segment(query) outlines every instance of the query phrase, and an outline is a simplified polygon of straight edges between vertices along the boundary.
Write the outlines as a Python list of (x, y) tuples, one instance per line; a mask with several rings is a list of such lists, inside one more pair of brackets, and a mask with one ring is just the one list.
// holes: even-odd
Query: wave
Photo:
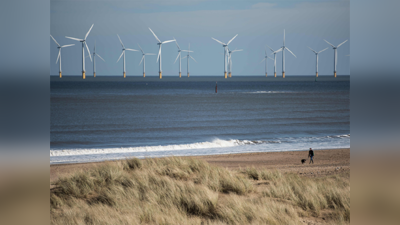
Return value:
[(296, 93), (298, 92), (288, 91), (256, 91), (254, 92), (245, 92), (243, 93), (254, 94), (263, 94), (278, 93)]
[(63, 156), (76, 155), (99, 154), (121, 153), (136, 152), (144, 152), (163, 151), (184, 150), (195, 149), (218, 148), (231, 147), (243, 145), (255, 144), (259, 144), (266, 143), (266, 141), (259, 141), (239, 140), (235, 139), (227, 140), (215, 139), (214, 141), (208, 142), (200, 142), (188, 144), (156, 146), (127, 147), (123, 148), (113, 148), (91, 149), (76, 149), (54, 150), (50, 150), (50, 156)]

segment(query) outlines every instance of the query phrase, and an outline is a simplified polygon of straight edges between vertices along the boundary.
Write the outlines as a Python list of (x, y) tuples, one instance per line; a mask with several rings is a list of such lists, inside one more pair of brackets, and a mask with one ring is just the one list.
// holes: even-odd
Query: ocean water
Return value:
[[(234, 77), (226, 80), (220, 77), (196, 77), (186, 78), (164, 77), (161, 81), (156, 77), (129, 77), (125, 79), (121, 77), (87, 77), (86, 81), (78, 77), (69, 77), (65, 76), (61, 79), (51, 76), (51, 95), (50, 164), (101, 161), (105, 160), (122, 159), (128, 157), (150, 157), (221, 154), (251, 152), (285, 151), (296, 150), (345, 148), (350, 148), (350, 118), (349, 99), (350, 85), (349, 76), (342, 76), (335, 79), (331, 77), (319, 77), (316, 83), (314, 77), (286, 77), (285, 79), (269, 77)], [(218, 80), (218, 93), (214, 92)]]

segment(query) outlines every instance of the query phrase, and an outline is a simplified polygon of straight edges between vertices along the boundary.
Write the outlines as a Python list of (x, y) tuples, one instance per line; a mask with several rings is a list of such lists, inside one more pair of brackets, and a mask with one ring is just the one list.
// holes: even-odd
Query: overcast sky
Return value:
[[(77, 45), (62, 49), (62, 65), (63, 75), (81, 75), (81, 66), (82, 48), (79, 42), (64, 38), (66, 36), (83, 38), (93, 23), (93, 28), (87, 39), (91, 53), (96, 40), (98, 54), (107, 61), (96, 60), (96, 75), (113, 75), (122, 76), (122, 61), (116, 62), (122, 50), (117, 35), (119, 34), (126, 48), (139, 49), (137, 43), (148, 53), (158, 53), (157, 42), (147, 27), (150, 27), (162, 41), (175, 38), (182, 49), (187, 49), (188, 44), (191, 44), (192, 55), (198, 62), (190, 61), (190, 75), (223, 75), (223, 46), (210, 38), (213, 37), (225, 43), (238, 34), (228, 47), (232, 49), (243, 49), (243, 52), (237, 52), (232, 55), (232, 75), (264, 75), (264, 63), (260, 63), (263, 58), (266, 44), (277, 50), (282, 46), (284, 29), (286, 29), (286, 45), (298, 58), (286, 52), (286, 75), (315, 75), (315, 54), (307, 46), (317, 51), (330, 47), (319, 56), (319, 75), (333, 75), (333, 49), (323, 39), (337, 45), (350, 38), (350, 0), (292, 0), (266, 1), (248, 0), (244, 1), (232, 0), (146, 0), (125, 1), (121, 0), (51, 0), (51, 34), (61, 45), (72, 44)], [(178, 53), (175, 43), (167, 43), (162, 47), (163, 69), (163, 76), (178, 75), (179, 69), (178, 61), (173, 64)], [(338, 63), (337, 70), (339, 75), (349, 75), (350, 45), (350, 40), (338, 49)], [(142, 75), (142, 66), (138, 65), (142, 57), (141, 53), (126, 51), (126, 75)], [(49, 37), (51, 66), (51, 75), (58, 75), (58, 64), (55, 63), (58, 52), (57, 46)], [(146, 56), (146, 75), (158, 75), (158, 64), (155, 56)], [(277, 54), (277, 74), (282, 74), (282, 53)], [(92, 74), (92, 64), (87, 57), (86, 64), (86, 75)], [(273, 75), (273, 60), (268, 60), (268, 73)], [(182, 60), (182, 75), (186, 74), (186, 60)]]

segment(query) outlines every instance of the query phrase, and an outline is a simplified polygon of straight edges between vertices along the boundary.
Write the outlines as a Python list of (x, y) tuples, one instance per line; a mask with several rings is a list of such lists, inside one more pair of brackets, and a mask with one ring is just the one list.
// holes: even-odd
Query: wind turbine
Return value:
[(141, 60), (139, 64), (139, 66), (142, 62), (143, 60), (143, 77), (145, 77), (145, 56), (148, 55), (156, 55), (152, 53), (145, 53), (142, 48), (141, 48), (139, 44), (138, 45), (142, 53), (142, 55), (143, 55)]
[(265, 61), (265, 74), (267, 78), (267, 59), (275, 60), (273, 59), (269, 57), (268, 58), (267, 52), (265, 49), (265, 57), (264, 58), (260, 63), (264, 61)]
[(62, 78), (61, 60), (61, 49), (65, 47), (69, 47), (75, 45), (75, 44), (66, 45), (60, 46), (58, 42), (52, 37), (52, 35), (49, 36), (53, 39), (53, 41), (59, 46), (57, 47), (59, 51), (58, 56), (56, 61), (56, 65), (59, 59), (60, 60), (59, 65), (59, 78)]
[(228, 45), (235, 39), (238, 34), (236, 35), (226, 44), (214, 38), (211, 38), (221, 44), (224, 48), (224, 76), (226, 80), (227, 77), (227, 65), (226, 67), (227, 61), (227, 53)]
[[(174, 39), (178, 49), (178, 55), (174, 63), (177, 61), (177, 60), (179, 56), (179, 78), (181, 78), (181, 52), (188, 52), (188, 50), (181, 50), (180, 47), (177, 42), (175, 38)], [(190, 44), (189, 45), (190, 47)]]
[(285, 29), (284, 32), (284, 36), (282, 50), (282, 77), (285, 78), (285, 50), (288, 50), (291, 54), (297, 58), (294, 53), (291, 52), (290, 49), (288, 49), (285, 45)]
[(197, 62), (191, 55), (190, 57), (190, 52), (194, 52), (192, 51), (190, 51), (190, 42), (189, 45), (189, 50), (183, 50), (181, 51), (185, 51), (189, 54), (182, 59), (187, 58), (187, 75), (189, 78), (189, 58), (193, 59), (197, 64)]
[(118, 62), (121, 58), (123, 55), (123, 75), (125, 79), (126, 77), (125, 62), (125, 50), (132, 51), (138, 51), (138, 50), (126, 48), (125, 47), (122, 42), (118, 34), (117, 35), (122, 46), (122, 52), (118, 60), (117, 59), (117, 64)]
[(97, 55), (102, 61), (103, 59), (104, 63), (105, 61), (100, 55), (96, 53), (96, 42), (95, 42), (93, 54), (93, 76), (96, 77), (96, 66), (95, 59)]
[(86, 40), (90, 32), (94, 25), (93, 23), (86, 35), (84, 39), (80, 39), (66, 36), (66, 38), (67, 38), (81, 42), (82, 42), (82, 79), (85, 79), (85, 51), (84, 53), (85, 45), (88, 52), (90, 60), (92, 61), (90, 54), (89, 48), (88, 47), (86, 43)]
[(160, 40), (150, 28), (149, 29), (157, 40), (158, 41), (157, 45), (159, 45), (159, 52), (157, 58), (157, 62), (159, 62), (159, 78), (162, 79), (162, 59), (161, 54), (162, 44), (165, 44), (170, 42), (174, 42), (176, 40), (170, 40), (162, 42)]
[(279, 49), (275, 51), (270, 47), (267, 45), (267, 47), (273, 52), (270, 54), (274, 54), (274, 77), (276, 77), (276, 54), (281, 51), (282, 51), (282, 48), (279, 48)]
[(242, 49), (238, 50), (234, 49), (236, 50), (230, 51), (228, 47), (228, 60), (229, 76), (231, 79), (232, 75), (231, 76), (232, 69), (232, 61), (231, 56), (233, 52), (242, 51), (243, 51)]
[(335, 79), (337, 77), (336, 73), (337, 61), (337, 48), (338, 48), (342, 45), (348, 41), (349, 40), (347, 40), (343, 42), (337, 46), (332, 45), (332, 44), (325, 40), (323, 40), (333, 47), (334, 51), (334, 75)]
[(329, 48), (326, 48), (318, 52), (317, 52), (311, 48), (309, 47), (307, 48), (310, 48), (316, 55), (316, 77), (318, 77), (318, 63), (319, 55), (318, 54), (328, 49)]

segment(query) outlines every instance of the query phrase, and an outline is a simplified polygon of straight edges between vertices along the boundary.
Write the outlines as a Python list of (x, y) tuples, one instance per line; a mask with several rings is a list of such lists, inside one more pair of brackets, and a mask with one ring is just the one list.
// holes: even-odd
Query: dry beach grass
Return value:
[(291, 172), (283, 172), (278, 170), (249, 167), (232, 170), (210, 164), (203, 159), (186, 157), (168, 157), (141, 160), (134, 158), (120, 161), (99, 163), (86, 170), (72, 172), (53, 180), (50, 195), (50, 214), (51, 224), (321, 224), (350, 224), (350, 175), (349, 171), (318, 177), (307, 177)]

